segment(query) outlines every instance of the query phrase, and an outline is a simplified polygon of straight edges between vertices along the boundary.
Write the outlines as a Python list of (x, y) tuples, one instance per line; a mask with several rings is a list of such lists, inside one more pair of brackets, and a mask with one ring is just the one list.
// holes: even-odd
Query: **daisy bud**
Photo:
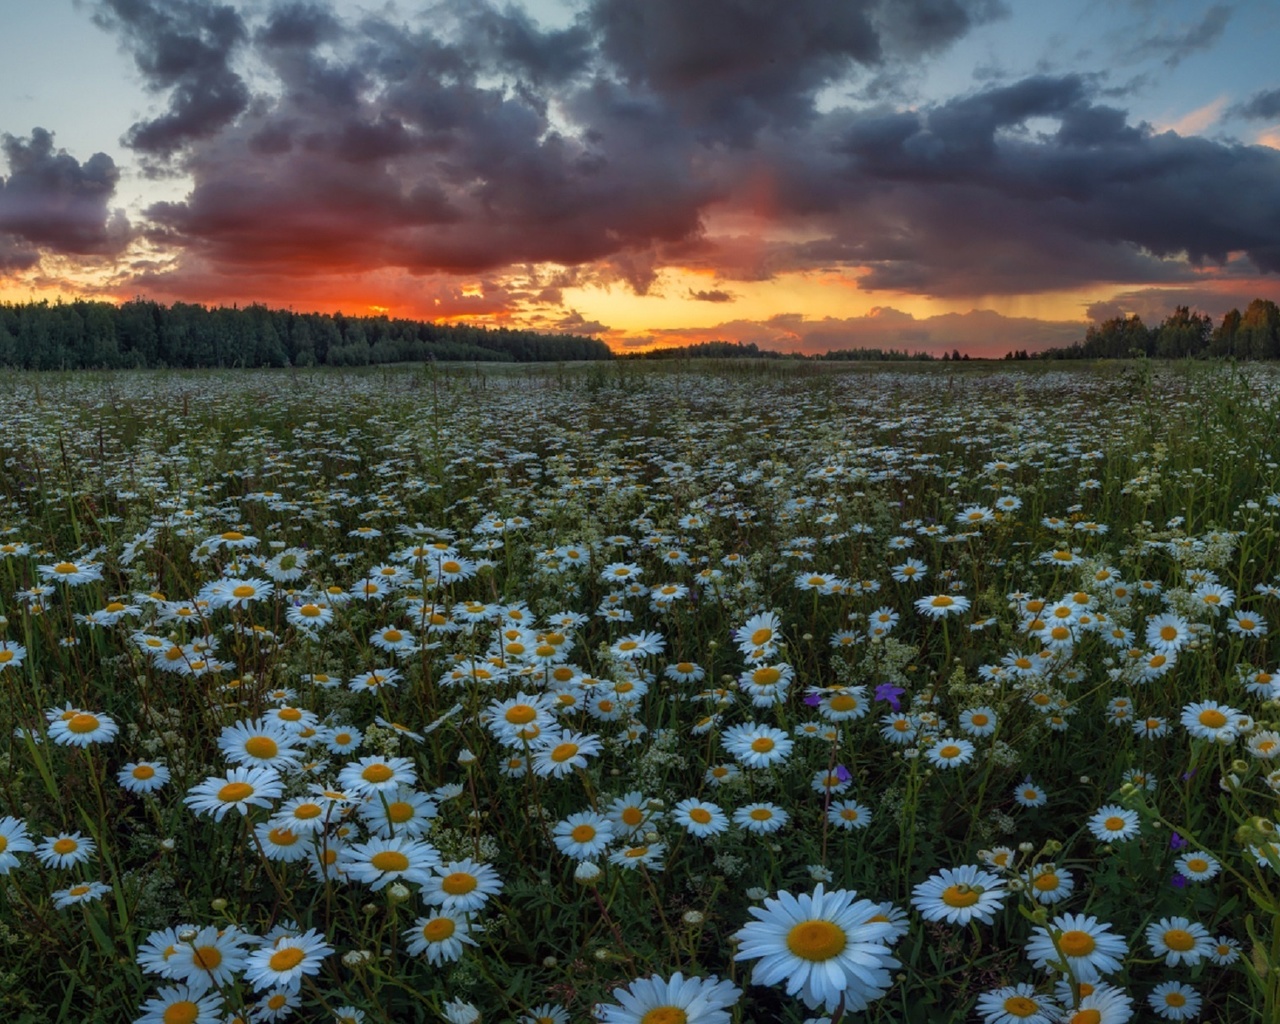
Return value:
[(555, 968), (558, 964), (558, 958), (550, 955), (543, 959), (542, 964), (543, 967), (548, 969)]
[(1241, 781), (1239, 777), (1233, 773), (1220, 780), (1219, 786), (1222, 791), (1227, 792), (1232, 792), (1240, 787)]
[(373, 954), (367, 950), (353, 950), (343, 955), (342, 961), (345, 966), (354, 968), (360, 966), (369, 961), (373, 958)]
[(755, 901), (764, 900), (768, 895), (768, 890), (758, 887), (749, 887), (745, 893), (748, 898)]
[(1025, 854), (1033, 852), (1034, 848), (1034, 844), (1029, 842), (1023, 842), (1018, 845), (1018, 849), (1020, 852)]
[(172, 852), (176, 847), (175, 839), (169, 838), (165, 838), (160, 841), (159, 846), (163, 852)]
[(377, 905), (370, 903), (363, 905), (362, 911), (367, 917), (377, 913), (378, 909), (379, 909)]
[(1231, 771), (1235, 774), (1242, 774), (1248, 771), (1249, 765), (1245, 762), (1241, 760), (1233, 760), (1231, 767)]
[(457, 762), (460, 766), (467, 767), (476, 762), (477, 756), (470, 750), (465, 748), (457, 754)]
[(658, 833), (654, 831), (647, 831), (644, 836), (646, 843), (652, 844), (658, 842), (659, 838), (660, 838)]
[(218, 913), (225, 911), (228, 905), (228, 901), (224, 898), (216, 898), (210, 902), (212, 910)]
[(610, 954), (608, 950), (602, 947), (594, 951), (594, 958), (601, 962), (609, 960)]
[(694, 927), (701, 925), (705, 919), (704, 915), (700, 912), (695, 910), (689, 910), (682, 915), (682, 919), (685, 924), (689, 926)]
[(190, 942), (195, 939), (195, 938), (198, 933), (196, 929), (190, 927), (181, 929), (178, 933), (179, 940), (185, 942)]
[(404, 902), (410, 898), (411, 892), (407, 886), (397, 882), (391, 885), (388, 889), (388, 895), (391, 901), (396, 904)]
[(582, 861), (576, 868), (574, 874), (574, 878), (578, 883), (589, 885), (597, 881), (600, 877), (602, 872), (599, 866), (593, 862), (589, 861)]

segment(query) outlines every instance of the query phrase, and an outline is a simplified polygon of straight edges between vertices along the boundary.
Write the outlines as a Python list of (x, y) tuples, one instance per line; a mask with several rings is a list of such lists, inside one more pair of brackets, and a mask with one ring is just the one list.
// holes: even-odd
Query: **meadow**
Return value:
[(1269, 624), (1280, 630), (1280, 409), (1275, 368), (1180, 364), (881, 366), (614, 364), (580, 367), (419, 366), (383, 370), (5, 375), (0, 391), (0, 991), (7, 1020), (174, 1024), (269, 1021), (722, 1024), (732, 1021), (1029, 1024), (1280, 1020), (1280, 673)]

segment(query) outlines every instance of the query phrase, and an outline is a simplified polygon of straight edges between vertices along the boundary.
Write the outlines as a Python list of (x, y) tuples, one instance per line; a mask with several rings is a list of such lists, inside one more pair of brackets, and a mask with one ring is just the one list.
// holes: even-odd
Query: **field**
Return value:
[(412, 1021), (645, 1024), (835, 1021), (1117, 1024), (1126, 1020), (1280, 1020), (1279, 673), (1268, 622), (1280, 627), (1276, 518), (1280, 513), (1280, 373), (1270, 368), (1136, 363), (1068, 367), (611, 364), (546, 368), (415, 367), (381, 371), (9, 375), (0, 382), (0, 997), (7, 1022)]

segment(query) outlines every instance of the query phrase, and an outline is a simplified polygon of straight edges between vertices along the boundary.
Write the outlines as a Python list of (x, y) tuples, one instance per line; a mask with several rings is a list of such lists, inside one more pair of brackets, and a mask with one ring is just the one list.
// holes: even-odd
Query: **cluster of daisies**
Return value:
[[(1064, 442), (977, 380), (972, 407), (882, 414), (901, 379), (829, 383), (839, 401), (828, 406), (795, 389), (763, 415), (751, 390), (714, 378), (663, 383), (707, 414), (674, 429), (657, 413), (673, 397), (646, 385), (603, 417), (588, 398), (566, 393), (536, 446), (519, 425), (531, 399), (515, 386), (482, 400), (458, 391), (459, 417), (428, 443), (418, 424), (357, 382), (304, 414), (272, 397), (289, 445), (262, 428), (236, 432), (231, 471), (180, 491), (183, 464), (155, 451), (110, 478), (98, 528), (117, 524), (109, 508), (148, 522), (130, 538), (53, 554), (33, 541), (35, 520), (13, 506), (0, 557), (14, 584), (0, 627), (0, 680), (71, 678), (107, 650), (131, 668), (110, 709), (13, 705), (18, 739), (119, 787), (105, 798), (124, 813), (182, 819), (202, 836), (238, 834), (245, 861), (282, 875), (314, 912), (336, 893), (410, 908), (396, 929), (397, 974), (430, 991), (445, 1021), (468, 1024), (479, 1017), (455, 963), (502, 956), (500, 918), (517, 917), (531, 876), (575, 880), (585, 918), (609, 913), (614, 893), (688, 894), (709, 876), (731, 876), (736, 903), (720, 953), (751, 965), (750, 977), (640, 971), (624, 985), (604, 966), (587, 1002), (540, 975), (542, 1005), (507, 1005), (523, 1024), (566, 1024), (590, 1011), (603, 1024), (719, 1024), (751, 1012), (749, 986), (774, 986), (823, 1019), (869, 1008), (913, 968), (898, 943), (911, 931), (1001, 926), (1020, 953), (1004, 984), (974, 996), (984, 1024), (1114, 1024), (1135, 1018), (1194, 1019), (1207, 999), (1203, 964), (1230, 969), (1240, 958), (1237, 923), (1192, 900), (1280, 868), (1280, 847), (1254, 835), (1237, 859), (1157, 830), (1156, 811), (1211, 799), (1270, 800), (1280, 789), (1267, 612), (1280, 584), (1250, 575), (1278, 496), (1254, 495), (1237, 529), (1190, 533), (1179, 517), (1117, 543), (1125, 494), (1146, 514), (1162, 478), (1143, 464), (1121, 488), (1090, 474), (1135, 423), (1122, 414)], [(343, 1024), (365, 1019), (349, 974), (351, 929), (265, 906), (249, 926), (181, 922), (137, 942), (136, 966), (155, 982), (140, 1024), (275, 1020), (322, 1004)], [(0, 817), (0, 874), (35, 860), (49, 905), (71, 920), (122, 888), (101, 845), (112, 837), (36, 824)], [(909, 775), (922, 803), (974, 800), (972, 840), (947, 837), (953, 864), (899, 884), (911, 911), (834, 886), (860, 853), (891, 851), (912, 827), (899, 783)], [(1096, 867), (1139, 845), (1149, 852), (1163, 902), (1140, 926), (1087, 901)], [(149, 680), (148, 701), (184, 691), (207, 701), (218, 724), (197, 743), (153, 743), (154, 719), (129, 722), (120, 693)], [(1122, 751), (1083, 813), (1070, 764), (1100, 741)], [(1056, 380), (1029, 382), (1084, 412), (1097, 394)], [(532, 821), (521, 849), (494, 840), (504, 814)], [(971, 848), (1020, 830), (1055, 842), (981, 849)], [(475, 855), (465, 858), (445, 821), (466, 820)], [(989, 433), (994, 409), (1010, 424), (1009, 437)], [(482, 412), (493, 428), (480, 438), (467, 419)], [(796, 861), (805, 839), (824, 863)], [(784, 888), (808, 873), (812, 892)], [(518, 413), (493, 418), (492, 400)]]

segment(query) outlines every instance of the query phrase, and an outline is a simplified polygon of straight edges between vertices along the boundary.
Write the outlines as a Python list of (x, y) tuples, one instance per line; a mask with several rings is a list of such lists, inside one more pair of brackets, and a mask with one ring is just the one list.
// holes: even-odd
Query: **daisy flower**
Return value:
[(769, 612), (750, 617), (743, 626), (736, 630), (733, 637), (741, 653), (749, 654), (757, 650), (769, 650), (777, 646), (781, 639), (781, 620), (776, 614)]
[(171, 777), (169, 769), (160, 762), (129, 762), (117, 772), (117, 780), (122, 788), (131, 793), (147, 793), (156, 791), (168, 783)]
[(1015, 802), (1020, 806), (1026, 808), (1032, 808), (1044, 805), (1047, 801), (1047, 795), (1043, 789), (1037, 785), (1028, 777), (1019, 785), (1014, 788), (1013, 795)]
[(758, 834), (771, 834), (784, 828), (789, 820), (789, 816), (783, 808), (769, 802), (760, 802), (746, 805), (734, 811), (732, 822), (744, 830)]
[(937, 594), (919, 599), (913, 604), (917, 611), (934, 619), (941, 619), (951, 615), (962, 614), (970, 608), (970, 600), (962, 595)]
[(439, 816), (436, 804), (430, 795), (402, 785), (392, 792), (382, 791), (359, 806), (359, 813), (376, 835), (387, 838), (396, 835), (403, 837), (417, 837), (423, 835), (429, 830), (431, 820)]
[(734, 934), (740, 945), (734, 960), (757, 960), (751, 977), (754, 984), (771, 985), (784, 982), (787, 995), (799, 996), (807, 1007), (833, 1010), (841, 1004), (846, 1012), (859, 1012), (884, 995), (892, 983), (891, 971), (900, 966), (887, 942), (894, 929), (890, 923), (872, 920), (880, 913), (877, 905), (866, 900), (854, 901), (855, 892), (848, 890), (825, 891), (820, 882), (812, 894), (779, 892), (776, 898), (767, 898), (763, 905), (747, 908), (754, 919)]
[(119, 727), (112, 718), (104, 713), (94, 713), (78, 710), (70, 716), (60, 715), (51, 721), (48, 730), (49, 737), (56, 743), (66, 746), (86, 747), (92, 744), (110, 742), (118, 733)]
[(872, 820), (872, 813), (869, 808), (854, 800), (848, 800), (832, 801), (827, 810), (827, 818), (830, 824), (847, 831), (863, 829), (869, 826)]
[(925, 757), (936, 767), (945, 769), (968, 763), (972, 760), (976, 749), (973, 743), (967, 740), (948, 737), (942, 737), (925, 751)]
[(233, 808), (245, 816), (250, 806), (270, 807), (273, 800), (282, 795), (283, 785), (276, 771), (269, 767), (232, 767), (225, 777), (211, 777), (190, 789), (183, 801), (196, 814), (209, 813), (219, 822)]
[(104, 895), (111, 891), (111, 886), (96, 882), (79, 883), (68, 888), (51, 892), (55, 909), (64, 909), (75, 904), (98, 900)]
[(982, 1017), (983, 1024), (1056, 1024), (1060, 1008), (1051, 998), (1037, 993), (1034, 986), (1025, 982), (984, 993), (978, 997), (975, 1009)]
[(425, 955), (429, 963), (436, 966), (461, 959), (465, 945), (476, 946), (477, 942), (471, 935), (472, 926), (468, 915), (460, 911), (440, 909), (430, 916), (417, 918), (413, 926), (402, 933), (407, 943), (406, 950), (410, 956)]
[(344, 847), (339, 853), (338, 868), (351, 880), (368, 883), (374, 892), (397, 880), (425, 884), (431, 879), (431, 870), (440, 864), (439, 854), (433, 846), (423, 841), (406, 837), (378, 838)]
[(1220, 966), (1225, 966), (1236, 962), (1240, 956), (1240, 945), (1239, 940), (1226, 936), (1218, 936), (1215, 941), (1214, 948), (1209, 957), (1214, 964)]
[(534, 755), (533, 768), (536, 775), (553, 778), (562, 778), (577, 768), (587, 768), (587, 757), (597, 755), (603, 749), (599, 737), (578, 733), (568, 729), (557, 733), (547, 733), (539, 738), (537, 746), (532, 751)]
[(926, 921), (945, 921), (949, 924), (963, 926), (975, 919), (985, 924), (993, 924), (995, 913), (1001, 909), (1007, 893), (1003, 880), (998, 876), (972, 865), (964, 865), (957, 868), (945, 868), (913, 888), (912, 904)]
[(1024, 950), (1033, 967), (1058, 970), (1055, 964), (1062, 963), (1078, 981), (1096, 983), (1104, 975), (1120, 970), (1122, 965), (1121, 960), (1129, 952), (1126, 940), (1110, 931), (1110, 925), (1090, 916), (1079, 914), (1064, 914), (1052, 919), (1048, 928), (1036, 926)]
[(1179, 981), (1166, 981), (1156, 986), (1148, 997), (1148, 1003), (1157, 1014), (1166, 1019), (1175, 1020), (1188, 1020), (1199, 1015), (1201, 1007), (1201, 997), (1196, 990)]
[(1112, 804), (1102, 806), (1088, 821), (1086, 826), (1099, 842), (1114, 842), (1127, 841), (1137, 835), (1139, 830), (1139, 818), (1137, 812)]
[(263, 719), (254, 719), (235, 723), (222, 729), (218, 742), (219, 747), (227, 761), (237, 765), (254, 765), (286, 770), (297, 766), (301, 756), (295, 748), (298, 742), (298, 734), (290, 731), (279, 720)]
[(271, 945), (258, 948), (249, 953), (244, 971), (246, 980), (259, 992), (271, 988), (297, 989), (303, 976), (319, 973), (322, 961), (335, 951), (326, 941), (323, 934), (312, 928), (304, 934), (277, 938)]
[(721, 736), (721, 743), (726, 751), (745, 766), (752, 768), (768, 767), (785, 761), (794, 747), (794, 741), (782, 730), (765, 725), (748, 723), (727, 729)]
[(1193, 738), (1205, 739), (1217, 742), (1230, 742), (1236, 738), (1237, 731), (1236, 722), (1241, 713), (1232, 707), (1213, 701), (1205, 701), (1188, 704), (1181, 712), (1180, 721)]
[(1074, 891), (1074, 879), (1070, 872), (1052, 863), (1041, 863), (1034, 866), (1024, 877), (1033, 899), (1044, 905), (1051, 905), (1067, 898)]
[(1183, 853), (1175, 863), (1176, 870), (1184, 877), (1192, 881), (1206, 881), (1216, 876), (1220, 870), (1220, 864), (1212, 855), (1199, 851)]
[(662, 858), (665, 852), (665, 845), (660, 843), (648, 844), (628, 847), (613, 852), (609, 857), (609, 862), (627, 870), (634, 870), (642, 866), (649, 870), (658, 871), (663, 870)]
[(337, 779), (339, 788), (356, 796), (376, 796), (379, 792), (394, 791), (401, 785), (413, 786), (416, 781), (416, 772), (409, 758), (399, 757), (384, 758), (377, 755), (370, 755), (348, 763), (340, 771)]
[(17, 853), (35, 851), (35, 846), (27, 835), (25, 822), (13, 816), (0, 817), (0, 875), (7, 875), (11, 869), (19, 864)]
[(156, 997), (149, 999), (141, 1006), (142, 1015), (133, 1024), (171, 1024), (176, 1021), (188, 1024), (222, 1024), (223, 995), (216, 991), (207, 991), (204, 987), (185, 985), (160, 987)]
[(167, 963), (171, 976), (202, 993), (215, 986), (221, 988), (234, 980), (237, 973), (243, 969), (247, 954), (243, 947), (249, 936), (233, 926), (221, 929), (215, 926), (205, 926), (189, 939), (180, 939)]
[(997, 728), (998, 718), (994, 710), (986, 706), (964, 710), (959, 717), (958, 723), (962, 732), (969, 736), (981, 737), (993, 734)]
[(729, 819), (718, 805), (695, 798), (688, 798), (681, 801), (673, 808), (671, 818), (674, 823), (679, 825), (697, 838), (707, 838), (725, 832), (729, 825)]
[(587, 811), (571, 815), (555, 825), (552, 835), (553, 842), (561, 853), (575, 860), (593, 860), (604, 853), (614, 838), (613, 825), (608, 818), (593, 811)]
[(432, 906), (440, 906), (446, 910), (468, 913), (480, 910), (490, 897), (501, 891), (504, 884), (492, 866), (468, 859), (435, 865), (435, 874), (428, 877), (421, 892), (423, 901)]
[(657, 976), (635, 980), (624, 988), (615, 988), (611, 994), (617, 1004), (596, 1004), (593, 1011), (596, 1020), (604, 1024), (657, 1024), (662, 1021), (677, 1024), (729, 1024), (731, 1017), (726, 1008), (735, 1005), (742, 992), (731, 981), (717, 979), (714, 975), (709, 978), (685, 977), (680, 971), (667, 979)]
[(569, 1024), (570, 1018), (567, 1010), (549, 1003), (545, 1003), (534, 1007), (526, 1014), (519, 1017), (519, 1024)]
[(1184, 917), (1162, 918), (1148, 926), (1145, 936), (1156, 957), (1164, 957), (1166, 966), (1172, 967), (1182, 962), (1193, 967), (1214, 950), (1214, 943), (1205, 927)]
[(660, 815), (650, 806), (651, 800), (638, 791), (631, 791), (614, 799), (606, 813), (608, 818), (618, 832), (623, 835), (629, 835), (639, 831), (654, 821)]
[(38, 860), (45, 868), (65, 868), (86, 862), (96, 849), (96, 842), (77, 831), (73, 833), (60, 833), (54, 836), (47, 836), (34, 851)]

